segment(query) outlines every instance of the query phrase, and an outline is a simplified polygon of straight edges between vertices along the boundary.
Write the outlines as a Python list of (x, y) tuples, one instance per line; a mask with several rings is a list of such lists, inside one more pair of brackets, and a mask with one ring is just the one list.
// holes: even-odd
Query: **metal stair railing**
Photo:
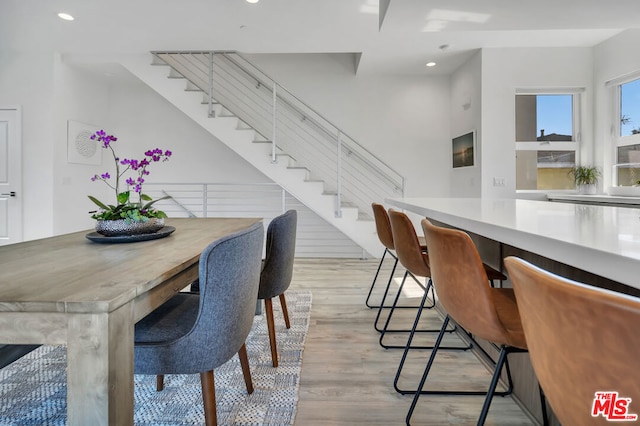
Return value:
[(167, 196), (171, 197), (156, 202), (155, 206), (171, 217), (236, 217), (240, 215), (250, 217), (262, 217), (269, 219), (283, 213), (288, 209), (287, 200), (290, 196), (283, 187), (276, 183), (261, 183), (199, 182), (186, 183), (154, 182), (145, 182), (145, 194), (155, 199)]
[(369, 253), (344, 234), (315, 214), (279, 184), (271, 182), (145, 182), (145, 193), (154, 199), (170, 196), (159, 201), (154, 205), (172, 218), (193, 217), (251, 217), (262, 218), (265, 227), (274, 218), (290, 209), (296, 209), (298, 213), (298, 229), (296, 249), (296, 256), (309, 257), (358, 257), (364, 259), (369, 257)]
[(303, 167), (309, 170), (309, 180), (323, 180), (326, 192), (335, 194), (335, 213), (338, 218), (341, 214), (341, 207), (351, 205), (368, 214), (372, 201), (394, 197), (404, 196), (405, 178), (331, 122), (275, 81), (237, 52), (216, 51), (154, 52), (153, 56), (172, 68), (173, 76), (187, 79), (191, 89), (203, 92), (203, 103), (207, 103), (210, 116), (214, 116), (217, 104), (221, 105), (220, 116), (230, 113), (252, 129), (263, 139), (271, 142), (271, 162), (277, 162), (279, 154), (286, 154), (295, 160), (297, 167)]

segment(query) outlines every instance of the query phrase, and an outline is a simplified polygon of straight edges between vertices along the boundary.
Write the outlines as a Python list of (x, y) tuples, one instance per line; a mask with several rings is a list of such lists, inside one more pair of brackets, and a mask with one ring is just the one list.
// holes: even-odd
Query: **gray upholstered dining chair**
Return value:
[(266, 237), (266, 252), (260, 279), (258, 298), (265, 301), (265, 315), (267, 320), (273, 367), (278, 367), (278, 357), (275, 332), (272, 298), (278, 296), (282, 307), (286, 328), (290, 328), (290, 322), (284, 293), (290, 285), (293, 273), (297, 223), (297, 211), (289, 210), (283, 214), (273, 219), (268, 226)]
[(38, 348), (41, 345), (13, 344), (0, 344), (0, 368), (3, 368), (8, 365), (12, 363), (25, 355)]
[(139, 374), (159, 375), (170, 374), (191, 374), (200, 373), (202, 388), (206, 425), (217, 425), (214, 380), (213, 370), (226, 362), (238, 352), (248, 392), (253, 391), (245, 343), (253, 322), (258, 289), (264, 230), (262, 223), (256, 223), (247, 229), (212, 242), (201, 254), (199, 266), (200, 293), (179, 293), (140, 321), (135, 325), (135, 344), (134, 373)]

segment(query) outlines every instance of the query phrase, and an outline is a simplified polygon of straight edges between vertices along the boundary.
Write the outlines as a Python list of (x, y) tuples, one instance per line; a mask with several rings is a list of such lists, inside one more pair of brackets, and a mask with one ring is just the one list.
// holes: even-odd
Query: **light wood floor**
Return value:
[[(291, 288), (311, 290), (313, 297), (311, 319), (303, 357), (296, 425), (403, 425), (412, 398), (411, 394), (403, 396), (394, 391), (393, 382), (402, 351), (398, 349), (384, 349), (378, 345), (379, 334), (373, 327), (376, 311), (365, 306), (364, 302), (379, 260), (337, 259), (310, 259), (298, 258), (295, 263), (294, 276)], [(485, 390), (491, 376), (486, 367), (469, 351), (441, 351), (438, 356), (428, 380), (432, 389), (459, 388)], [(484, 396), (440, 396), (422, 395), (412, 419), (413, 425), (475, 425), (483, 403)], [(486, 425), (535, 425), (512, 398), (496, 396), (493, 400)], [(430, 353), (426, 350), (411, 350), (400, 384), (407, 389), (416, 387)], [(391, 325), (397, 328), (400, 322), (409, 328), (415, 316), (414, 309), (402, 309)], [(423, 315), (429, 318), (420, 327), (439, 328), (443, 321), (437, 312), (430, 310)], [(391, 261), (385, 260), (386, 266), (378, 282), (380, 292), (374, 302), (378, 300), (390, 271)], [(384, 342), (392, 344), (404, 344), (407, 334), (396, 333)], [(422, 333), (420, 339), (435, 339), (436, 333)], [(398, 283), (405, 270), (399, 267), (396, 273)], [(413, 285), (414, 296), (422, 296), (419, 287)], [(449, 343), (453, 345), (462, 341), (450, 336)], [(409, 292), (407, 303), (413, 300)]]

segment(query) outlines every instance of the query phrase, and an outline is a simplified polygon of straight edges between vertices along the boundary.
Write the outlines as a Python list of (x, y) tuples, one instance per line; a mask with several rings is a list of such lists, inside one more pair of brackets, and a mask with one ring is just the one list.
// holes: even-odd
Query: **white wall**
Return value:
[(146, 150), (155, 148), (168, 149), (174, 154), (167, 163), (154, 163), (149, 169), (151, 173), (148, 177), (148, 182), (173, 182), (177, 183), (194, 182), (270, 182), (267, 178), (208, 132), (198, 125), (154, 91), (140, 81), (132, 81), (112, 87), (112, 102), (110, 110), (110, 121), (119, 138), (119, 146), (122, 150), (122, 155), (141, 159)]
[[(67, 163), (67, 120), (71, 119), (104, 128), (118, 137), (121, 156), (135, 155), (153, 146), (171, 149), (175, 154), (169, 163), (155, 165), (149, 178), (153, 181), (264, 181), (265, 177), (200, 128), (143, 84), (112, 82), (106, 77), (78, 67), (55, 54), (15, 54), (3, 52), (0, 57), (0, 102), (4, 105), (19, 105), (23, 107), (24, 214), (25, 240), (89, 228), (92, 223), (87, 212), (94, 207), (86, 196), (110, 197), (112, 192), (99, 182), (91, 182), (89, 177), (113, 167), (110, 158), (104, 154), (101, 167)], [(305, 55), (301, 57), (274, 55), (263, 59), (259, 64), (278, 79), (393, 167), (401, 171), (407, 179), (407, 196), (447, 196), (449, 192), (450, 131), (449, 126), (449, 77), (393, 76), (354, 77), (352, 62), (346, 66), (328, 55)], [(205, 159), (207, 167), (197, 167)], [(128, 143), (138, 149), (125, 149)]]
[(451, 145), (449, 145), (449, 163), (450, 197), (480, 197), (481, 193), (482, 147), (482, 137), (481, 120), (482, 116), (481, 105), (481, 78), (482, 56), (480, 52), (474, 55), (451, 76), (451, 138), (476, 130), (475, 166), (453, 169), (452, 160)]
[(22, 153), (23, 193), (17, 196), (21, 198), (23, 211), (23, 236), (25, 240), (38, 238), (51, 235), (53, 228), (53, 187), (52, 183), (53, 169), (54, 137), (52, 111), (53, 107), (53, 54), (41, 53), (18, 53), (11, 51), (0, 51), (0, 104), (4, 106), (22, 106), (22, 138), (23, 148)]
[(637, 53), (640, 42), (640, 29), (632, 29), (624, 32), (596, 46), (594, 50), (594, 114), (598, 119), (595, 124), (594, 134), (595, 138), (594, 154), (597, 158), (602, 159), (603, 173), (603, 186), (605, 190), (612, 185), (612, 177), (611, 168), (615, 161), (615, 151), (612, 130), (614, 122), (614, 93), (615, 87), (605, 87), (605, 83), (632, 73), (640, 73), (640, 57)]
[(386, 75), (366, 76), (354, 75), (352, 56), (336, 54), (279, 54), (273, 55), (247, 55), (249, 59), (267, 74), (299, 97), (373, 153), (407, 178), (406, 196), (448, 196), (449, 190), (450, 129), (449, 76)]
[(115, 177), (115, 164), (110, 151), (102, 148), (102, 166), (96, 166), (68, 163), (66, 155), (67, 133), (67, 120), (71, 119), (96, 126), (96, 130), (103, 129), (119, 139), (112, 144), (121, 158), (133, 158), (141, 160), (148, 149), (159, 148), (172, 150), (173, 155), (167, 163), (153, 163), (149, 168), (150, 174), (146, 178), (147, 182), (267, 182), (267, 178), (187, 117), (142, 82), (119, 78), (115, 80), (62, 62), (56, 65), (56, 96), (54, 117), (56, 133), (54, 184), (54, 233), (58, 234), (90, 228), (94, 223), (88, 212), (96, 207), (86, 196), (91, 194), (106, 203), (115, 203), (115, 191), (109, 188), (102, 182), (91, 182), (91, 175), (108, 172)]
[[(153, 163), (147, 182), (168, 182), (179, 183), (212, 182), (251, 183), (270, 182), (264, 175), (195, 123), (145, 84), (132, 77), (106, 76), (109, 67), (79, 65), (59, 55), (52, 55), (28, 62), (41, 70), (46, 63), (50, 79), (50, 97), (37, 97), (48, 108), (36, 113), (29, 105), (29, 97), (19, 93), (12, 104), (24, 106), (25, 122), (38, 129), (34, 124), (39, 119), (53, 123), (47, 133), (52, 135), (51, 140), (24, 138), (25, 152), (42, 152), (35, 162), (32, 156), (24, 160), (30, 171), (43, 172), (42, 164), (49, 168), (49, 174), (42, 177), (36, 188), (41, 195), (43, 188), (51, 190), (51, 197), (36, 208), (36, 221), (26, 226), (42, 225), (42, 217), (50, 221), (48, 228), (41, 227), (40, 234), (30, 233), (29, 239), (88, 229), (95, 224), (88, 212), (96, 208), (86, 195), (93, 195), (107, 203), (115, 203), (115, 191), (100, 182), (91, 182), (91, 176), (107, 171), (114, 175), (115, 168), (111, 151), (102, 149), (102, 165), (90, 165), (71, 163), (67, 161), (67, 124), (69, 119), (92, 125), (96, 130), (103, 129), (119, 138), (113, 144), (119, 157), (141, 159), (145, 151), (156, 147), (173, 150), (173, 155), (168, 163)], [(300, 256), (360, 257), (363, 253), (359, 247), (312, 212), (291, 198), (286, 208), (297, 208), (300, 213)], [(33, 193), (34, 185), (27, 180), (25, 193)], [(26, 82), (20, 82), (21, 87), (30, 87)], [(0, 102), (6, 104), (9, 100), (2, 98)]]
[[(593, 104), (593, 48), (494, 48), (482, 50), (482, 65), (481, 130), (482, 151), (481, 155), (482, 197), (496, 198), (503, 197), (510, 198), (515, 196), (515, 88), (556, 88), (579, 87), (586, 88), (583, 98), (583, 111), (582, 120), (583, 126), (581, 155), (591, 158), (593, 150), (593, 116), (591, 108)], [(506, 187), (493, 187), (493, 177), (505, 177)]]
[[(71, 163), (67, 162), (67, 132), (68, 120), (96, 126), (96, 130), (109, 127), (108, 116), (110, 100), (109, 85), (105, 79), (69, 65), (58, 55), (54, 60), (54, 91), (53, 112), (55, 143), (53, 155), (54, 163), (52, 184), (54, 189), (53, 206), (53, 234), (61, 234), (89, 228), (95, 224), (88, 212), (97, 208), (86, 196), (90, 194), (106, 202), (108, 192), (106, 186), (89, 181), (92, 175), (106, 171), (100, 166)], [(108, 160), (106, 152), (102, 152), (103, 164)]]
[[(513, 197), (515, 192), (514, 91), (516, 87), (586, 87), (583, 142), (588, 147), (583, 154), (592, 156), (601, 162), (607, 157), (606, 141), (611, 123), (609, 92), (603, 88), (605, 81), (640, 69), (640, 59), (634, 54), (640, 30), (629, 30), (594, 48), (531, 48), (485, 49), (475, 55), (451, 77), (405, 76), (398, 75), (354, 76), (352, 60), (346, 55), (254, 55), (250, 57), (261, 68), (299, 96), (377, 155), (407, 176), (407, 196), (462, 196)], [(68, 119), (104, 126), (117, 135), (124, 155), (136, 155), (151, 147), (170, 148), (175, 154), (169, 163), (155, 165), (149, 178), (153, 181), (183, 181), (242, 180), (248, 182), (264, 181), (264, 177), (143, 84), (110, 80), (71, 66), (53, 54), (28, 54), (3, 51), (0, 55), (0, 104), (7, 106), (20, 105), (23, 109), (23, 193), (25, 240), (86, 228), (91, 223), (86, 212), (93, 206), (86, 198), (87, 193), (100, 195), (100, 184), (90, 182), (89, 177), (112, 165), (105, 156), (101, 167), (66, 163), (66, 124)], [(478, 167), (460, 170), (451, 170), (451, 137), (474, 128), (478, 131)], [(493, 187), (493, 176), (505, 177), (507, 186), (502, 188)], [(208, 167), (196, 167), (204, 161)]]

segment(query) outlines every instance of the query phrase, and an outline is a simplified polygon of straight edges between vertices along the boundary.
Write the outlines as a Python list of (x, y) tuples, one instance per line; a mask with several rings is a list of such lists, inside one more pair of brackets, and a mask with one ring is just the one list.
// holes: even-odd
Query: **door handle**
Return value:
[(8, 193), (4, 193), (0, 194), (0, 196), (7, 196), (14, 197), (16, 196), (16, 192), (14, 191), (12, 191)]

